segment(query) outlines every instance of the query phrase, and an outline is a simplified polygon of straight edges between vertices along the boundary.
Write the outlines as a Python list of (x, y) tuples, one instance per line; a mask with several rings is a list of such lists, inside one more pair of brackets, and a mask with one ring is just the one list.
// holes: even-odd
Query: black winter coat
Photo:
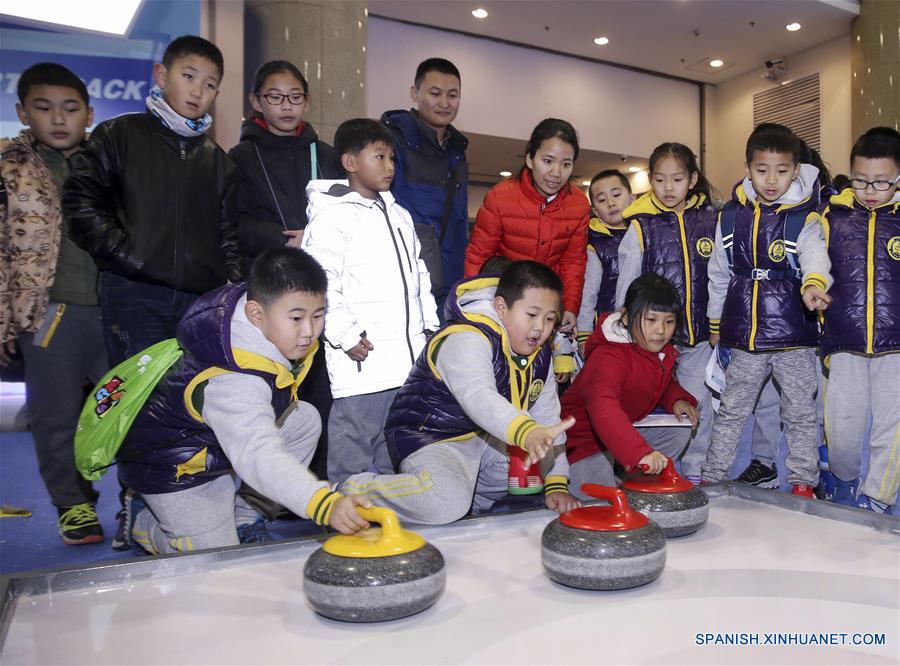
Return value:
[(98, 267), (135, 280), (200, 294), (231, 281), (241, 280), (236, 212), (234, 208), (235, 182), (233, 165), (223, 150), (208, 135), (186, 138), (166, 128), (150, 113), (134, 113), (115, 117), (96, 126), (84, 150), (70, 158), (70, 175), (63, 188), (63, 209), (72, 240), (93, 257)]
[[(278, 136), (271, 133), (254, 119), (248, 119), (242, 125), (241, 142), (228, 153), (236, 166), (238, 178), (237, 206), (242, 255), (247, 263), (264, 250), (284, 246), (286, 238), (281, 231), (304, 229), (307, 224), (306, 210), (307, 206), (306, 187), (310, 180), (338, 178), (342, 176), (332, 147), (319, 139), (311, 125), (305, 124), (298, 136)], [(311, 174), (310, 144), (316, 142), (317, 162), (317, 174)]]

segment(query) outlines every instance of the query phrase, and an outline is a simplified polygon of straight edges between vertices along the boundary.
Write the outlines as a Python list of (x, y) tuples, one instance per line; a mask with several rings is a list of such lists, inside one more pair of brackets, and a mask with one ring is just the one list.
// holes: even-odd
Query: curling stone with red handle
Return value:
[(667, 537), (684, 536), (698, 531), (708, 521), (709, 501), (705, 492), (676, 473), (671, 458), (662, 473), (658, 475), (642, 475), (626, 480), (622, 485), (632, 508), (650, 518), (660, 526)]
[(397, 619), (417, 613), (431, 606), (442, 595), (445, 585), (445, 562), (439, 550), (427, 542), (419, 534), (402, 529), (395, 513), (385, 508), (358, 509), (359, 514), (368, 521), (380, 523), (381, 528), (371, 528), (354, 535), (338, 535), (331, 538), (306, 561), (303, 573), (303, 587), (309, 603), (316, 612), (329, 618), (352, 622), (371, 622)]
[(545, 572), (552, 580), (571, 587), (593, 590), (613, 590), (630, 588), (646, 584), (659, 577), (664, 568), (666, 556), (666, 540), (660, 528), (646, 517), (630, 508), (624, 492), (619, 489), (593, 484), (582, 484), (582, 492), (591, 497), (608, 500), (611, 506), (593, 505), (571, 510), (549, 523), (542, 534), (542, 561)]

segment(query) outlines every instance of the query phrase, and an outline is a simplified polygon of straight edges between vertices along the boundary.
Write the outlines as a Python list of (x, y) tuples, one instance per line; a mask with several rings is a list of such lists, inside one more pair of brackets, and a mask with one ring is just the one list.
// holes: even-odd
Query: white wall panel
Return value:
[(409, 91), (418, 62), (433, 56), (449, 58), (460, 70), (462, 78), (462, 106), (455, 125), (462, 130), (504, 137), (527, 139), (536, 123), (547, 116), (562, 117), (574, 125), (585, 148), (645, 157), (662, 141), (680, 141), (698, 152), (700, 147), (699, 92), (694, 84), (463, 35), (369, 17), (367, 115), (378, 118), (384, 110), (410, 107)]

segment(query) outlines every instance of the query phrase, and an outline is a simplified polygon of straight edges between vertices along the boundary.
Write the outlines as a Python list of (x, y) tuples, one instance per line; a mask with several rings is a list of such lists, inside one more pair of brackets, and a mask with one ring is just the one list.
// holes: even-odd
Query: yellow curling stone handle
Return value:
[(404, 554), (419, 549), (426, 544), (425, 539), (417, 533), (403, 529), (395, 512), (389, 509), (378, 507), (369, 508), (357, 507), (358, 514), (367, 521), (381, 524), (381, 528), (369, 528), (352, 535), (337, 535), (328, 539), (323, 545), (323, 550), (330, 554), (342, 557), (371, 558)]

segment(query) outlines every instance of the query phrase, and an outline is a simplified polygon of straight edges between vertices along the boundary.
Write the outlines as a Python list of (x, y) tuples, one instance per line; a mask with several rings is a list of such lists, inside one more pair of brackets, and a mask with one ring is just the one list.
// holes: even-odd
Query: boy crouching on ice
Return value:
[(136, 418), (117, 455), (121, 479), (141, 495), (131, 501), (131, 535), (135, 542), (152, 554), (195, 550), (239, 544), (236, 523), (252, 522), (257, 516), (235, 494), (235, 474), (265, 496), (282, 504), (295, 513), (349, 534), (369, 525), (356, 513), (356, 505), (370, 506), (362, 497), (341, 497), (307, 470), (322, 428), (318, 413), (310, 404), (297, 401), (297, 392), (315, 353), (324, 322), (326, 279), (323, 269), (306, 253), (290, 247), (263, 252), (254, 263), (248, 283), (230, 284), (207, 293), (194, 303), (178, 325), (177, 338), (185, 353), (162, 378)]
[(380, 506), (391, 508), (404, 520), (429, 524), (449, 524), (472, 511), (483, 511), (507, 493), (508, 475), (507, 443), (525, 450), (529, 464), (548, 457), (544, 488), (546, 506), (561, 513), (581, 505), (568, 493), (564, 431), (574, 423), (574, 418), (560, 423), (560, 407), (548, 341), (557, 324), (563, 287), (560, 278), (549, 268), (532, 260), (511, 263), (499, 278), (479, 276), (459, 282), (450, 294), (445, 309), (445, 324), (430, 340), (393, 403), (388, 416), (385, 432), (390, 452), (401, 473), (396, 475), (356, 474), (341, 485), (342, 492), (360, 494)]

